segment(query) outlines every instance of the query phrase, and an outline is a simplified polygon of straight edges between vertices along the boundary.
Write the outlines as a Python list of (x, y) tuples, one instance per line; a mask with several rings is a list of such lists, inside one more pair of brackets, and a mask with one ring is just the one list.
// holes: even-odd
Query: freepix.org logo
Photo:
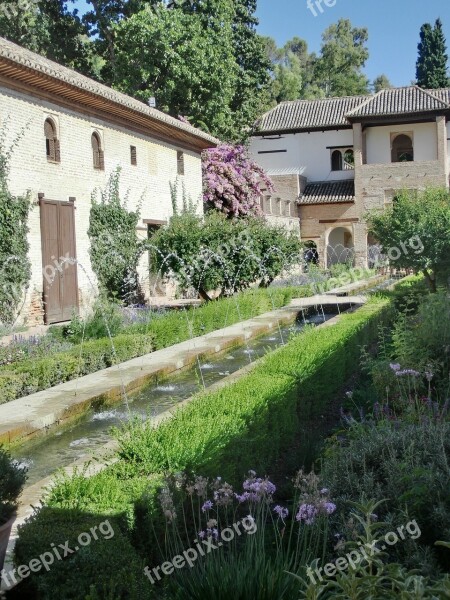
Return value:
[(322, 14), (325, 12), (324, 5), (329, 8), (336, 6), (338, 0), (307, 0), (307, 6), (309, 10), (310, 10), (314, 17), (316, 17), (320, 14)]

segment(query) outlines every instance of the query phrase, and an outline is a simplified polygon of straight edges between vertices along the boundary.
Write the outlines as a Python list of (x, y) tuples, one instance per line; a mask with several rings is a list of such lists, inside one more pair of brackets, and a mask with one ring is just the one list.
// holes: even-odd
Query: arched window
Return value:
[(400, 134), (395, 137), (392, 142), (392, 162), (410, 162), (414, 161), (414, 154), (412, 136), (405, 134)]
[(343, 169), (343, 165), (342, 154), (340, 150), (334, 150), (332, 154), (331, 160), (332, 164), (332, 171), (342, 171)]
[(344, 156), (344, 169), (347, 170), (353, 170), (354, 168), (354, 151), (351, 149), (349, 149), (345, 151)]
[(46, 152), (47, 160), (53, 162), (60, 162), (60, 145), (57, 136), (56, 126), (52, 119), (48, 118), (44, 124), (44, 130), (46, 146)]
[(104, 152), (101, 146), (101, 140), (99, 134), (96, 132), (94, 132), (91, 137), (91, 141), (93, 154), (93, 165), (95, 169), (104, 170)]

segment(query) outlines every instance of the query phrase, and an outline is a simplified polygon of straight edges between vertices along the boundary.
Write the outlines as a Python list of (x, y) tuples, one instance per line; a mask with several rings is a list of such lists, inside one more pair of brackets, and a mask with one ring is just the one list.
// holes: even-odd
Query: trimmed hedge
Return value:
[(295, 297), (311, 296), (311, 289), (306, 286), (301, 288), (294, 287), (250, 290), (231, 298), (205, 304), (198, 308), (173, 312), (152, 319), (148, 324), (130, 326), (122, 333), (113, 338), (115, 355), (109, 338), (87, 341), (69, 350), (52, 354), (45, 358), (23, 360), (0, 368), (0, 404), (43, 390), (73, 379), (175, 344), (225, 327), (286, 305)]
[(78, 376), (86, 375), (119, 363), (151, 352), (155, 349), (152, 334), (135, 334), (133, 335), (120, 335), (114, 338), (114, 351), (109, 339), (91, 340), (71, 350), (60, 352), (42, 359), (32, 359), (19, 362), (0, 369), (0, 404), (56, 385), (73, 379)]

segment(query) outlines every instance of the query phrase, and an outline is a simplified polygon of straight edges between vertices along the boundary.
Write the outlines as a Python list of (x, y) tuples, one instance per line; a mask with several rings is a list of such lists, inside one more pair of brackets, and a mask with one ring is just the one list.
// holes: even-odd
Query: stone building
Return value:
[(301, 240), (317, 248), (322, 265), (344, 261), (351, 257), (359, 265), (367, 265), (368, 247), (372, 242), (368, 237), (364, 216), (369, 209), (381, 209), (391, 201), (398, 190), (407, 189), (420, 190), (428, 186), (449, 187), (450, 89), (426, 90), (412, 86), (383, 90), (372, 96), (364, 96), (283, 102), (262, 116), (256, 124), (250, 147), (252, 156), (271, 176), (277, 189), (276, 194), (263, 200), (265, 212), (270, 212), (274, 203), (282, 205), (287, 201), (296, 202), (300, 220)]
[[(96, 279), (90, 264), (88, 229), (92, 193), (96, 188), (104, 189), (109, 177), (117, 168), (121, 168), (120, 184), (122, 197), (128, 194), (128, 207), (132, 210), (141, 204), (139, 235), (147, 237), (148, 229), (166, 223), (173, 212), (169, 184), (183, 181), (187, 193), (202, 212), (201, 151), (216, 144), (217, 140), (203, 132), (147, 105), (0, 38), (0, 117), (7, 147), (19, 135), (17, 144), (12, 154), (9, 186), (13, 194), (19, 195), (30, 190), (35, 205), (30, 215), (30, 258), (32, 262), (32, 278), (21, 316), (30, 323), (65, 321), (89, 304), (96, 293)], [(55, 270), (61, 258), (67, 256), (77, 260), (76, 264)], [(139, 268), (143, 285), (148, 284), (148, 269), (144, 258)]]

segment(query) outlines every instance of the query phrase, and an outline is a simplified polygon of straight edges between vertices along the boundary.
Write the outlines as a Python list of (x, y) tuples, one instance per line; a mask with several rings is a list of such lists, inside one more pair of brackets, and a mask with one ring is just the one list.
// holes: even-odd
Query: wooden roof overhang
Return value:
[(66, 82), (14, 61), (0, 56), (0, 85), (21, 92), (26, 93), (83, 114), (100, 118), (128, 129), (178, 147), (200, 153), (207, 148), (217, 145), (219, 141), (211, 137), (206, 138), (196, 134), (195, 129), (187, 130), (180, 128), (120, 103)]

